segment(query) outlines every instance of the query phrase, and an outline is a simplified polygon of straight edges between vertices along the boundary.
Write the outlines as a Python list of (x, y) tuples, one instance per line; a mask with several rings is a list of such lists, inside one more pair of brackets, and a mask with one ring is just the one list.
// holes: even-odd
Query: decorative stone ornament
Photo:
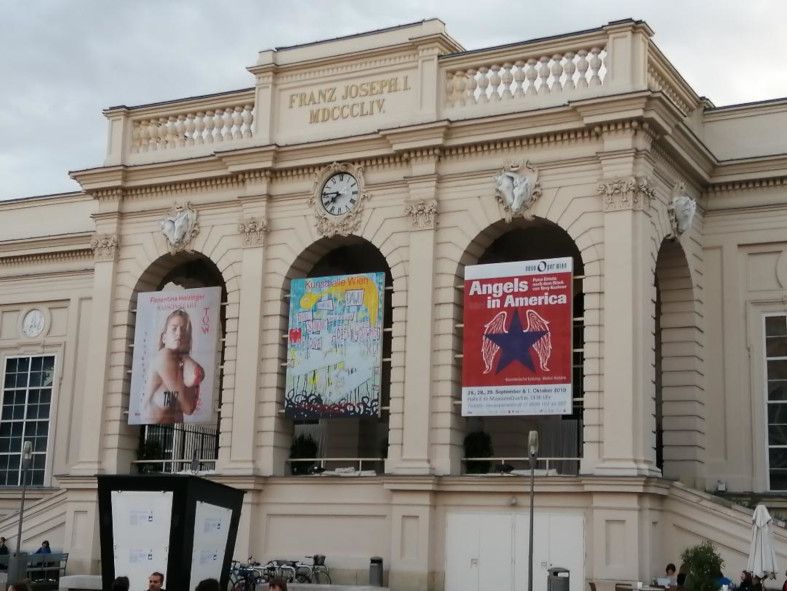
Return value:
[(46, 327), (46, 315), (40, 308), (32, 308), (25, 313), (22, 318), (21, 329), (22, 336), (29, 338), (36, 338), (42, 335)]
[(314, 186), (308, 203), (313, 209), (315, 220), (315, 226), (319, 234), (328, 237), (336, 235), (346, 236), (356, 232), (360, 225), (365, 202), (369, 197), (364, 188), (363, 168), (349, 163), (338, 163), (334, 162), (316, 173), (314, 177)]
[(649, 206), (650, 200), (655, 194), (654, 188), (650, 187), (647, 178), (632, 176), (602, 183), (598, 185), (597, 193), (602, 196), (604, 211), (636, 210), (645, 210)]
[(118, 239), (116, 235), (108, 234), (100, 234), (96, 233), (89, 244), (94, 252), (94, 259), (97, 261), (114, 261), (118, 245)]
[(507, 223), (520, 214), (526, 219), (533, 219), (533, 215), (527, 212), (541, 195), (541, 189), (538, 179), (538, 172), (527, 161), (523, 167), (520, 163), (513, 162), (504, 164), (502, 171), (495, 178), (497, 199), (503, 210), (503, 215)]
[(437, 223), (438, 206), (436, 200), (427, 201), (421, 200), (415, 202), (409, 203), (405, 206), (404, 211), (405, 215), (410, 215), (412, 219), (413, 227), (421, 229), (425, 229), (434, 228)]
[(242, 238), (242, 243), (244, 247), (250, 247), (261, 246), (263, 242), (263, 236), (268, 229), (266, 223), (254, 217), (250, 217), (240, 222), (238, 228)]
[(194, 238), (199, 232), (199, 227), (197, 219), (197, 213), (191, 206), (190, 202), (187, 202), (185, 207), (175, 204), (164, 219), (160, 221), (161, 232), (167, 241), (171, 255), (181, 251), (190, 252), (189, 245)]
[(680, 180), (673, 189), (673, 196), (668, 208), (668, 212), (672, 229), (671, 238), (677, 238), (691, 228), (692, 222), (697, 209), (696, 201), (687, 193), (684, 183)]

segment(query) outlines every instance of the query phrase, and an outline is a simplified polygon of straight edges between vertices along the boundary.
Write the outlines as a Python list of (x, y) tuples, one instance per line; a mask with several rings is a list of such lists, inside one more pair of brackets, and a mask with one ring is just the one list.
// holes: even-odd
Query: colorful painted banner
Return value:
[(384, 285), (385, 273), (365, 273), (363, 274), (296, 279), (291, 282), (286, 381), (285, 410), (287, 416), (296, 419), (308, 419), (328, 417), (377, 416), (380, 410)]
[(129, 424), (210, 423), (215, 422), (214, 399), (219, 344), (221, 331), (220, 314), (221, 287), (204, 288), (138, 293), (130, 397)]
[(569, 258), (539, 260), (469, 266), (465, 268), (462, 416), (570, 414), (572, 397), (572, 280), (573, 260)]

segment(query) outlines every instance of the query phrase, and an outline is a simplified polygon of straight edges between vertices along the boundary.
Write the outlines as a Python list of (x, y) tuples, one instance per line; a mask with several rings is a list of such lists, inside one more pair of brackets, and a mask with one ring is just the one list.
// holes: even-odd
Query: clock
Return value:
[(24, 316), (22, 324), (22, 331), (23, 335), (30, 338), (34, 338), (39, 336), (43, 333), (45, 326), (45, 318), (44, 313), (39, 309), (35, 308), (28, 311)]
[(348, 172), (339, 172), (330, 176), (323, 185), (320, 194), (320, 203), (327, 214), (334, 216), (342, 216), (352, 211), (358, 203), (360, 198), (360, 193), (358, 180), (354, 176)]

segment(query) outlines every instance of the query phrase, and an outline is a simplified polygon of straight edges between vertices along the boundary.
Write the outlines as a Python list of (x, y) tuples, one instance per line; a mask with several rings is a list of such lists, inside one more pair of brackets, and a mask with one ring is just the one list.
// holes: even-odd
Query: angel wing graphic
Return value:
[(490, 320), (484, 327), (482, 339), (482, 357), (485, 367), (483, 373), (487, 374), (491, 372), (494, 365), (495, 357), (499, 351), (500, 347), (491, 340), (484, 336), (490, 333), (508, 333), (506, 326), (507, 312), (501, 311)]
[(549, 322), (533, 310), (526, 310), (527, 323), (526, 332), (537, 331), (543, 331), (546, 333), (532, 345), (539, 358), (539, 363), (541, 371), (549, 371), (548, 364), (552, 349), (551, 340), (551, 333), (549, 327)]

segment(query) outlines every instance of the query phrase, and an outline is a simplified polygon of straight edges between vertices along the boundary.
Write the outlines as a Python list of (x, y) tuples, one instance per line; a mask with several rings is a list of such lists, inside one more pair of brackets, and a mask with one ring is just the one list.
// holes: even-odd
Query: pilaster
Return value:
[(263, 278), (265, 258), (264, 237), (268, 227), (267, 212), (269, 176), (266, 171), (244, 173), (245, 193), (239, 200), (241, 204), (241, 215), (237, 224), (243, 249), (241, 262), (239, 316), (243, 321), (239, 323), (237, 335), (237, 362), (235, 374), (235, 387), (230, 432), (224, 436), (229, 440), (228, 450), (220, 456), (219, 471), (225, 474), (249, 475), (255, 473), (255, 421), (257, 412), (258, 394), (260, 388), (259, 353), (261, 349), (263, 289)]
[(94, 252), (94, 264), (90, 332), (87, 357), (90, 361), (90, 370), (86, 373), (82, 407), (82, 428), (79, 432), (79, 445), (76, 463), (71, 468), (71, 474), (89, 476), (102, 472), (102, 439), (105, 428), (105, 392), (109, 378), (113, 301), (116, 282), (117, 252), (119, 244), (119, 209), (122, 198), (121, 189), (96, 193), (99, 204), (98, 211), (94, 216), (96, 231), (90, 245)]
[(437, 223), (438, 207), (436, 196), (437, 180), (436, 169), (438, 154), (436, 150), (427, 150), (422, 156), (411, 160), (411, 175), (405, 178), (410, 193), (403, 213), (411, 218), (406, 323), (408, 328), (405, 345), (405, 365), (402, 444), (400, 450), (393, 449), (386, 468), (388, 472), (399, 474), (428, 474), (434, 472), (430, 459), (430, 429), (432, 378), (431, 372), (433, 351), (432, 343), (435, 241), (435, 228)]
[(595, 474), (614, 475), (658, 475), (653, 450), (653, 384), (652, 380), (653, 328), (652, 276), (649, 234), (649, 219), (646, 213), (654, 194), (645, 177), (631, 176), (603, 181), (598, 188), (604, 212), (605, 255), (604, 286), (604, 362), (603, 444), (599, 464), (594, 467)]
[(433, 553), (434, 513), (434, 494), (435, 482), (430, 478), (401, 482), (390, 482), (385, 485), (391, 492), (391, 553), (390, 557), (388, 587), (405, 591), (412, 591), (438, 588), (433, 579), (435, 569)]

